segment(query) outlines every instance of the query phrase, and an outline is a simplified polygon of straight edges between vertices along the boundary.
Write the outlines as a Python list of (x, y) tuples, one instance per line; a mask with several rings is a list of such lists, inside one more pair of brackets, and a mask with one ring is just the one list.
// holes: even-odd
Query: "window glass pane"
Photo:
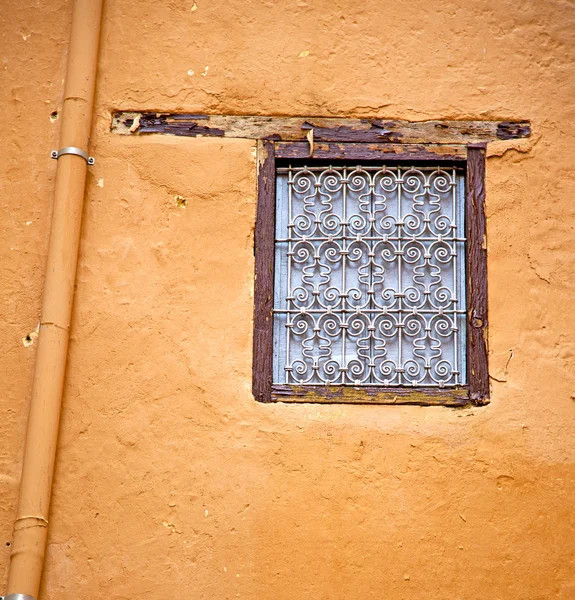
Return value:
[(464, 182), (463, 172), (453, 167), (293, 167), (277, 169), (274, 316), (274, 383), (449, 387), (465, 383), (465, 295)]

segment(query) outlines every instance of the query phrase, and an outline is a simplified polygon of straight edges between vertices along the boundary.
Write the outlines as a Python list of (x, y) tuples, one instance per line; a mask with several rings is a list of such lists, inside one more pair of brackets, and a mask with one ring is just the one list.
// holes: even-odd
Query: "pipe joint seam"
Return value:
[(85, 160), (88, 165), (92, 165), (96, 163), (94, 157), (89, 157), (87, 153), (80, 148), (73, 146), (69, 146), (63, 148), (59, 150), (53, 150), (50, 157), (57, 160), (61, 156), (66, 154), (79, 156)]
[(21, 516), (15, 520), (14, 531), (33, 527), (48, 528), (48, 521), (44, 517), (38, 516)]
[(63, 326), (58, 324), (51, 321), (41, 321), (40, 323), (40, 327), (47, 327), (51, 326), (66, 332), (70, 331), (69, 330), (69, 326)]
[(86, 104), (90, 103), (88, 99), (82, 96), (68, 95), (70, 96), (65, 96), (63, 102), (69, 101), (82, 102), (86, 103)]

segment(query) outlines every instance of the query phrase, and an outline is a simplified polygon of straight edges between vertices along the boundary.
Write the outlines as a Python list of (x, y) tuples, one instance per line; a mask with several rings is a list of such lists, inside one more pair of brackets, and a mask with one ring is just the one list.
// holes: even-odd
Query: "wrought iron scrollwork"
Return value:
[(278, 170), (277, 185), (276, 264), (274, 310), (275, 382), (317, 385), (453, 386), (465, 383), (465, 295), (463, 191), (463, 175), (455, 168), (357, 166), (353, 167), (292, 167)]

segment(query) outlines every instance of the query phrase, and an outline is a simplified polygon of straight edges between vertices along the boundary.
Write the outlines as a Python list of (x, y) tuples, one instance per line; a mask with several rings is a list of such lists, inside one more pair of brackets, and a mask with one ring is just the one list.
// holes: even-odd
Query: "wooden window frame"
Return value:
[[(254, 341), (253, 346), (253, 392), (255, 399), (261, 402), (294, 402), (437, 405), (448, 406), (483, 405), (489, 403), (489, 386), (487, 340), (487, 257), (485, 203), (485, 169), (486, 143), (450, 146), (442, 145), (391, 144), (373, 143), (368, 139), (354, 143), (322, 143), (313, 145), (313, 137), (307, 142), (279, 142), (271, 140), (258, 141), (258, 189), (255, 243)], [(273, 371), (273, 321), (276, 183), (276, 159), (305, 159), (314, 160), (354, 160), (400, 162), (406, 161), (455, 162), (465, 165), (466, 294), (467, 326), (466, 344), (467, 384), (453, 388), (328, 385), (323, 387), (285, 384), (272, 384)]]

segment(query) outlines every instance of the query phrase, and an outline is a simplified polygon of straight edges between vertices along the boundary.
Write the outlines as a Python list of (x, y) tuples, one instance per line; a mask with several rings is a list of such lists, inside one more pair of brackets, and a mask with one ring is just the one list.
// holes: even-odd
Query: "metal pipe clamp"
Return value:
[[(70, 154), (79, 156), (85, 160), (88, 165), (92, 165), (95, 163), (95, 159), (93, 157), (89, 157), (85, 151), (80, 148), (71, 146), (69, 147), (65, 147), (59, 150), (60, 151), (55, 150), (51, 152), (51, 158), (56, 159), (63, 155)], [(10, 598), (6, 600), (11, 600)]]

